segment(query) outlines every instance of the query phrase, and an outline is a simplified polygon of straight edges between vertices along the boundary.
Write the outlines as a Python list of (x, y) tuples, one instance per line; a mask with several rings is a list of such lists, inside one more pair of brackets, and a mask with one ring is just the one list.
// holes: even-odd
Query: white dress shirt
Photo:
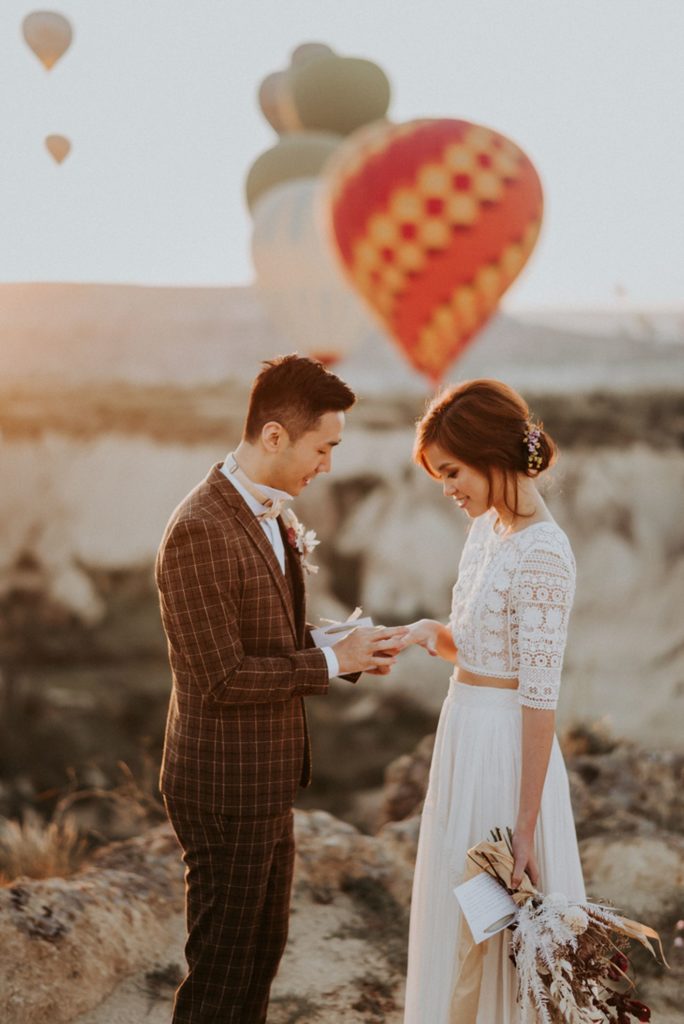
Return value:
[[(241, 484), (229, 470), (234, 461), (234, 456), (230, 453), (221, 467), (221, 471), (243, 498), (248, 506), (256, 517), (267, 510), (267, 506), (261, 503), (251, 494)], [(285, 573), (285, 552), (282, 536), (276, 518), (260, 519), (259, 522), (274, 550), (282, 572)], [(339, 662), (337, 656), (331, 646), (321, 648), (327, 662), (329, 677), (337, 676), (339, 672)], [(253, 485), (267, 497), (273, 499), (279, 498), (291, 501), (293, 496), (288, 493), (260, 483)]]

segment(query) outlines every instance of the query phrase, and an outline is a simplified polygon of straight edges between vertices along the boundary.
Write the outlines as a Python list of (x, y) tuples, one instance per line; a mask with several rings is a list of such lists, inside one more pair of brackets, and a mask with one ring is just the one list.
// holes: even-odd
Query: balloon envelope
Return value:
[(386, 75), (379, 66), (368, 60), (333, 55), (319, 56), (291, 69), (289, 73), (289, 86), (293, 104), (302, 127), (309, 130), (334, 132), (343, 136), (362, 126), (386, 116), (390, 101), (390, 85)]
[(288, 71), (279, 71), (268, 75), (261, 83), (258, 94), (259, 105), (263, 114), (278, 134), (296, 130), (300, 127), (298, 118), (292, 108), (292, 103), (289, 90), (289, 82)]
[(340, 137), (331, 134), (311, 132), (285, 136), (281, 138), (275, 146), (261, 154), (256, 160), (248, 173), (245, 187), (248, 206), (252, 210), (258, 199), (275, 186), (290, 180), (316, 177), (342, 141)]
[(29, 47), (43, 64), (46, 69), (50, 70), (67, 50), (72, 42), (73, 35), (70, 23), (64, 16), (55, 12), (38, 11), (30, 14), (23, 21), (22, 28), (24, 39)]
[(300, 66), (318, 57), (334, 55), (334, 51), (327, 44), (316, 42), (309, 42), (298, 45), (292, 53), (291, 58), (291, 67)]
[(281, 184), (264, 195), (255, 206), (252, 248), (257, 290), (273, 323), (299, 352), (331, 364), (345, 357), (375, 330), (371, 319), (339, 271), (318, 223), (317, 193), (321, 183), (316, 179), (304, 179)]
[(496, 131), (464, 121), (444, 119), (368, 126), (345, 141), (326, 167), (325, 203), (336, 251), (345, 272), (413, 366), (436, 382), (497, 309), (499, 299), (524, 266), (536, 242), (542, 218), (543, 204), (541, 184), (532, 163), (515, 144)]
[(71, 149), (71, 143), (66, 137), (59, 135), (48, 135), (45, 140), (45, 144), (48, 151), (58, 165), (62, 163), (69, 153)]

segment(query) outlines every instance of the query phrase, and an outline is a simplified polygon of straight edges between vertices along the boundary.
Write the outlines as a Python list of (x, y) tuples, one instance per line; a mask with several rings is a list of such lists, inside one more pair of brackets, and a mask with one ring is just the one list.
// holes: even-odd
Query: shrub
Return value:
[(88, 845), (71, 819), (66, 818), (44, 822), (35, 811), (29, 809), (24, 813), (22, 822), (0, 817), (0, 885), (6, 885), (23, 875), (35, 879), (67, 876), (76, 872), (88, 855)]

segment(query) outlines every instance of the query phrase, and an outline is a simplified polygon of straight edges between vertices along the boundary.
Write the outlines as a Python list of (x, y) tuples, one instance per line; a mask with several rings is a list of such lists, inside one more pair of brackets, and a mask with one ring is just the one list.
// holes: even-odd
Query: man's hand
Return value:
[(359, 672), (371, 672), (375, 674), (387, 674), (404, 646), (403, 640), (407, 632), (406, 627), (359, 627), (332, 647), (339, 661), (339, 673), (343, 675)]

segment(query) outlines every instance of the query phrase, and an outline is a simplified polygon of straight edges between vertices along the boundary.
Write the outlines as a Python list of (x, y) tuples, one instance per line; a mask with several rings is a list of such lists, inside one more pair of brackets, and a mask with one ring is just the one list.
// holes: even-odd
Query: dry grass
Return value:
[(37, 879), (68, 876), (77, 872), (88, 858), (93, 846), (107, 844), (113, 838), (95, 827), (101, 814), (106, 824), (112, 825), (112, 813), (116, 819), (117, 838), (125, 838), (142, 833), (152, 824), (165, 819), (164, 809), (155, 793), (152, 774), (148, 764), (139, 783), (126, 764), (118, 762), (122, 781), (111, 789), (92, 787), (80, 789), (73, 787), (63, 795), (56, 805), (51, 819), (47, 821), (31, 808), (24, 810), (21, 821), (0, 817), (0, 885), (7, 885), (22, 876)]
[(80, 788), (74, 772), (71, 788), (59, 799), (52, 819), (59, 821), (74, 820), (89, 837), (100, 845), (141, 834), (153, 825), (166, 820), (166, 814), (157, 791), (157, 765), (146, 755), (138, 781), (125, 761), (118, 761), (120, 781), (110, 788), (95, 786)]
[(0, 885), (6, 885), (22, 876), (37, 879), (68, 876), (77, 871), (87, 857), (88, 845), (71, 819), (67, 818), (46, 822), (34, 811), (29, 809), (24, 814), (21, 822), (0, 817)]

